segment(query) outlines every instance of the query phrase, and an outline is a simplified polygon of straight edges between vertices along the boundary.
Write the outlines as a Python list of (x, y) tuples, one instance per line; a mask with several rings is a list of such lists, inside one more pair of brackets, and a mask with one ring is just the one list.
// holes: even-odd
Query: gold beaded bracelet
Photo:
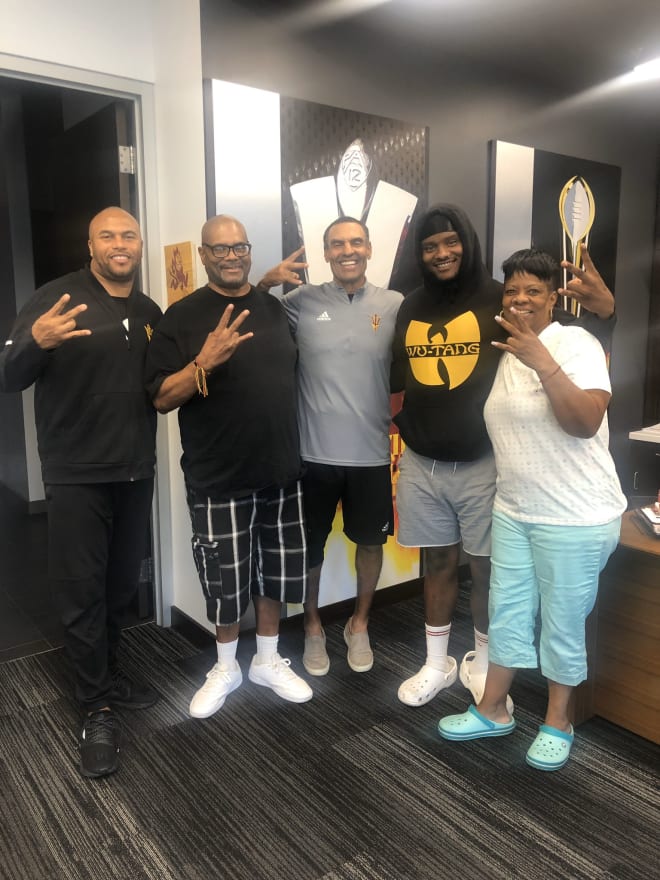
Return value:
[(209, 371), (205, 370), (201, 365), (200, 366), (195, 358), (193, 362), (195, 370), (195, 380), (198, 392), (202, 397), (208, 397), (207, 376), (209, 375)]

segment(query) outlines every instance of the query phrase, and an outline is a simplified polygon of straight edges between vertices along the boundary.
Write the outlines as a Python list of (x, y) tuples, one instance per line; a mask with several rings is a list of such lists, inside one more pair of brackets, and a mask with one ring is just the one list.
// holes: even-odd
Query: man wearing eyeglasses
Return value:
[(192, 526), (192, 551), (206, 601), (208, 619), (215, 625), (218, 659), (190, 703), (192, 717), (207, 718), (222, 707), (227, 696), (242, 684), (242, 673), (236, 658), (240, 622), (252, 598), (255, 607), (257, 651), (249, 668), (250, 681), (272, 689), (281, 699), (302, 703), (312, 698), (312, 689), (277, 652), (282, 602), (301, 603), (305, 598), (307, 556), (300, 477), (301, 472), (296, 415), (296, 349), (282, 305), (275, 297), (250, 285), (251, 249), (244, 226), (234, 218), (222, 214), (204, 223), (199, 252), (209, 283), (169, 308), (152, 339), (147, 366), (147, 386), (160, 413), (178, 410), (183, 455), (181, 460)]

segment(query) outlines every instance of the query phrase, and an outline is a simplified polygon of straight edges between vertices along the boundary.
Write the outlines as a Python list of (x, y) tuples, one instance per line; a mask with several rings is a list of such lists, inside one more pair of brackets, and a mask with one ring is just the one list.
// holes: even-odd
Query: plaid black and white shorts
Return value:
[(284, 488), (268, 488), (244, 497), (219, 501), (208, 496), (204, 491), (187, 486), (187, 499), (193, 529), (192, 542), (193, 556), (207, 604), (207, 618), (216, 626), (237, 623), (244, 614), (253, 595), (262, 596), (285, 603), (301, 603), (305, 601), (307, 562), (307, 551), (301, 486), (299, 481)]

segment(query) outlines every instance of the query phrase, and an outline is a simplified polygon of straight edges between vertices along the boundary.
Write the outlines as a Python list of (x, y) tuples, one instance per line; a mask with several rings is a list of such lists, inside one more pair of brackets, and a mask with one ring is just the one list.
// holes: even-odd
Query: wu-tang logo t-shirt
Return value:
[(479, 356), (481, 339), (478, 321), (473, 311), (467, 311), (446, 324), (433, 324), (412, 320), (407, 327), (405, 341), (407, 354), (413, 375), (418, 383), (428, 386), (446, 386), (447, 390), (456, 388), (468, 379), (476, 367)]

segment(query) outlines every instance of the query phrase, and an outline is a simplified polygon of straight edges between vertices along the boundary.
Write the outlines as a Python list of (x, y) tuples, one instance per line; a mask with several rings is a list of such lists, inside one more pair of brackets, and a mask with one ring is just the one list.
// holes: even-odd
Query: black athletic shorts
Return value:
[(331, 465), (305, 462), (306, 471), (302, 480), (307, 531), (308, 556), (310, 569), (320, 565), (323, 560), (325, 543), (331, 530), (338, 504), (341, 503), (345, 534), (353, 543), (369, 546), (382, 545), (393, 532), (394, 521), (390, 465), (372, 467)]

